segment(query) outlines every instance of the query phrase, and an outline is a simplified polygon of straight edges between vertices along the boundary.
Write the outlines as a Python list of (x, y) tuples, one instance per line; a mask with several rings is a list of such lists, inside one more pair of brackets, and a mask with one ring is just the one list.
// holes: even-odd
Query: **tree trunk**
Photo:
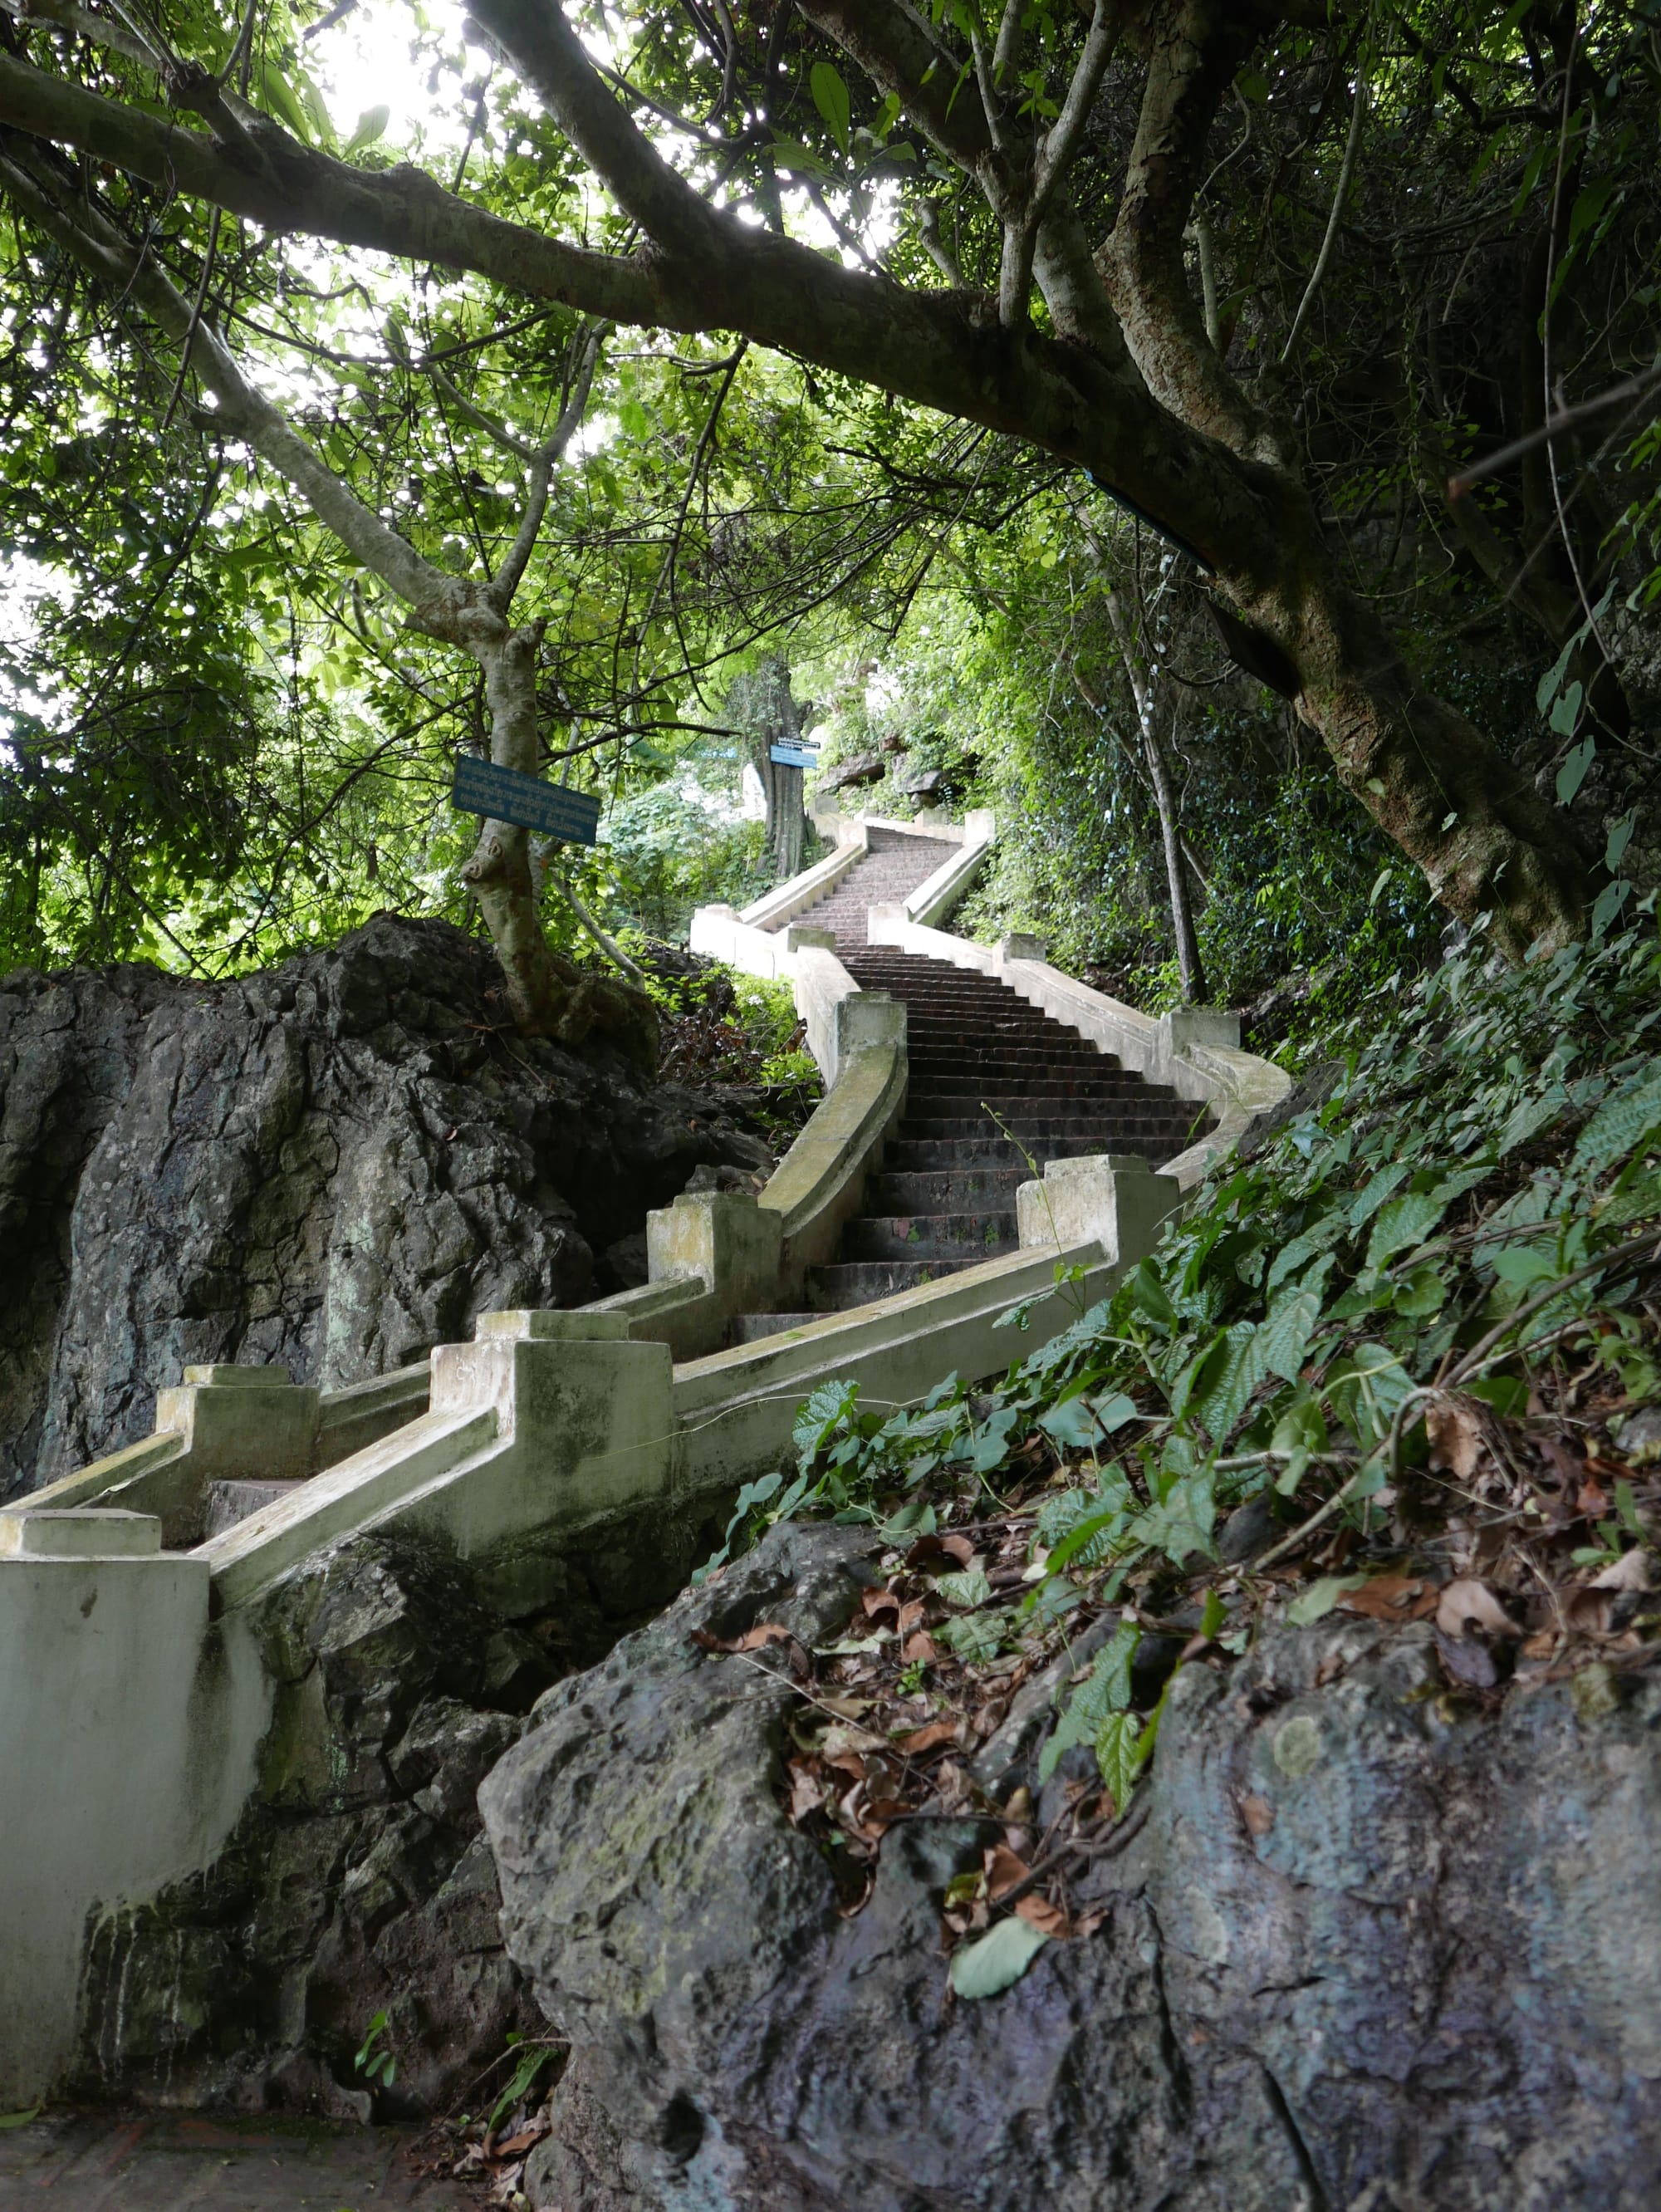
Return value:
[(1529, 781), (1465, 716), (1421, 685), (1375, 613), (1345, 586), (1302, 492), (1279, 547), (1278, 575), (1268, 589), (1239, 586), (1236, 602), (1268, 632), (1297, 671), (1296, 711), (1321, 738), (1345, 787), (1422, 872), (1434, 896), (1465, 922), (1489, 915), (1496, 947), (1519, 960), (1536, 940), (1554, 947), (1582, 934), (1597, 873), (1563, 811), (1548, 805)]
[[(478, 845), (461, 872), (479, 905), (504, 973), (508, 1000), (516, 1025), (525, 1034), (546, 1034), (555, 1027), (568, 994), (555, 969), (538, 913), (530, 862), (530, 832), (523, 827), (488, 817), (482, 825)], [(535, 670), (543, 626), (536, 623), (474, 645), (474, 653), (484, 672), (491, 721), (491, 758), (495, 764), (534, 775), (538, 763)]]
[(1184, 1004), (1203, 1004), (1207, 988), (1198, 947), (1184, 861), (1183, 842), (1169, 763), (1157, 725), (1157, 705), (1153, 682), (1137, 651), (1125, 611), (1117, 592), (1108, 592), (1108, 607), (1137, 713), (1161, 832), (1177, 960)]

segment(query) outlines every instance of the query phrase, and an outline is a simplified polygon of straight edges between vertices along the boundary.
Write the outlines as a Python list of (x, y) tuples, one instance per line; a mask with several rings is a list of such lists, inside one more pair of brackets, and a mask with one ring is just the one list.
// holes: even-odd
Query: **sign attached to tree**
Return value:
[(803, 746), (775, 744), (770, 746), (770, 759), (777, 764), (803, 769), (815, 768), (818, 763), (817, 751)]
[(459, 809), (521, 825), (567, 842), (595, 845), (600, 807), (598, 797), (548, 783), (540, 778), (504, 767), (474, 755), (464, 754), (457, 760), (452, 803)]

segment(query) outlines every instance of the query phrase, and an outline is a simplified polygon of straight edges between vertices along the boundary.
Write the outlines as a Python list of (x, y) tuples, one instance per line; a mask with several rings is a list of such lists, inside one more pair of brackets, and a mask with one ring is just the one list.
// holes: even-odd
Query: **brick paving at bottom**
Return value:
[(260, 2117), (251, 2118), (83, 2111), (51, 2114), (0, 2131), (0, 2212), (471, 2212), (483, 2199), (457, 2181), (415, 2179), (407, 2172), (405, 2154), (420, 2136), (419, 2130)]

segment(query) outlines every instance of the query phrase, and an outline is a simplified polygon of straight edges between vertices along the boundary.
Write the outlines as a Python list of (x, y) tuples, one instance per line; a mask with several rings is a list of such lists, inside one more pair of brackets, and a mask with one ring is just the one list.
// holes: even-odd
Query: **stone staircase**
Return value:
[(791, 916), (789, 921), (770, 925), (775, 931), (796, 923), (833, 931), (838, 939), (839, 957), (846, 949), (864, 950), (867, 940), (866, 915), (873, 905), (902, 902), (958, 851), (958, 847), (945, 841), (874, 828), (869, 830), (869, 851), (818, 902)]
[(1185, 1150), (1209, 1112), (1131, 1072), (992, 977), (942, 961), (864, 944), (864, 909), (856, 926), (852, 896), (867, 880), (864, 861), (844, 880), (838, 956), (864, 990), (898, 996), (907, 1006), (909, 1088), (904, 1116), (865, 1192), (865, 1211), (847, 1225), (835, 1261), (808, 1272), (809, 1311), (737, 1316), (732, 1341), (752, 1342), (826, 1313), (852, 1309), (1002, 1255), (1017, 1248), (1015, 1188), (1056, 1158), (1105, 1153), (1137, 1155), (1157, 1165)]

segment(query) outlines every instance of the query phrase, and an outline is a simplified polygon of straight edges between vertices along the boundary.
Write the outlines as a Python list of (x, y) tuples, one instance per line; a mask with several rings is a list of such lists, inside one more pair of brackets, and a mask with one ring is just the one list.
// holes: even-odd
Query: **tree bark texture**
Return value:
[[(716, 209), (671, 167), (591, 60), (556, 0), (474, 0), (474, 18), (641, 232), (640, 245), (615, 257), (552, 238), (465, 201), (410, 165), (369, 173), (307, 148), (263, 116), (184, 88), (167, 117), (106, 97), (11, 54), (0, 54), (0, 128), (62, 146), (265, 224), (480, 275), (507, 289), (640, 326), (727, 331), (1035, 447), (1082, 469), (1193, 554), (1224, 603), (1272, 641), (1294, 674), (1296, 711), (1324, 742), (1341, 780), (1461, 918), (1492, 913), (1496, 941), (1511, 954), (1580, 933), (1597, 877), (1562, 813), (1543, 802), (1472, 722), (1418, 684), (1378, 614), (1346, 582), (1272, 399), (1236, 377), (1211, 343), (1185, 267), (1185, 246), (1218, 106), (1255, 42), (1282, 20), (1343, 27), (1360, 5), (1142, 0), (1095, 11), (1055, 130), (1021, 113), (1017, 20), (990, 64), (900, 0), (799, 0), (800, 13), (882, 93), (892, 93), (934, 152), (985, 197), (1005, 232), (999, 290), (910, 289)], [(1125, 40), (1146, 66), (1112, 234), (1093, 246), (1070, 175), (1105, 53)], [(1031, 322), (1028, 271), (1052, 319), (1047, 335)]]

